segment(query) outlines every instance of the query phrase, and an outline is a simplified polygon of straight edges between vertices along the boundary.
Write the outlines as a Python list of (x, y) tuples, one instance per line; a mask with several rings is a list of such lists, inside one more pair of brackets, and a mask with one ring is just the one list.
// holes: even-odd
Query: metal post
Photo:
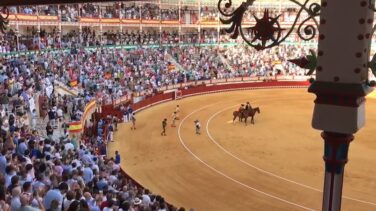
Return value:
[[(341, 211), (341, 203), (344, 169), (347, 159), (350, 142), (353, 140), (353, 135), (365, 125), (365, 96), (372, 91), (371, 87), (367, 85), (368, 75), (368, 68), (366, 64), (369, 59), (369, 55), (367, 51), (370, 47), (367, 35), (372, 29), (372, 24), (366, 24), (366, 22), (373, 23), (374, 12), (368, 6), (368, 1), (359, 2), (355, 1), (332, 1), (322, 3), (320, 17), (321, 23), (319, 27), (319, 40), (318, 55), (316, 73), (316, 80), (310, 86), (309, 91), (317, 95), (314, 109), (312, 123), (313, 128), (324, 131), (321, 135), (325, 142), (324, 155), (325, 167), (324, 190), (322, 209), (324, 211)], [(347, 14), (347, 9), (351, 9), (351, 15)], [(352, 46), (343, 50), (342, 46)], [(347, 27), (343, 27), (342, 23), (347, 23)], [(375, 0), (371, 0), (369, 3), (374, 4)]]
[(17, 51), (20, 51), (20, 48), (19, 37), (20, 35), (18, 22), (16, 25), (16, 29), (15, 33), (16, 37)]
[(142, 5), (139, 5), (139, 12), (140, 18), (139, 16), (140, 24), (139, 25), (140, 29), (139, 34), (141, 34), (142, 30)]
[(198, 15), (197, 19), (198, 19), (196, 22), (197, 25), (198, 23), (199, 37), (199, 45), (201, 42), (201, 26), (200, 28), (201, 24), (201, 0), (198, 0)]
[(38, 44), (38, 49), (36, 50), (40, 51), (41, 49), (40, 50), (41, 44), (41, 35), (40, 37), (41, 28), (40, 24), (38, 21), (37, 30)]
[[(119, 31), (120, 38), (119, 36), (120, 42), (119, 44), (122, 45), (123, 43), (122, 42), (122, 38), (121, 38), (123, 30), (123, 26), (122, 22), (123, 16), (122, 12), (120, 12), (119, 15), (119, 27), (120, 33)], [(121, 10), (121, 6), (120, 9)]]
[(99, 23), (100, 21), (99, 25), (100, 23), (99, 28), (100, 28), (99, 31), (99, 36), (100, 46), (103, 46), (103, 25), (101, 19), (102, 21), (102, 10), (100, 6), (101, 4), (98, 5), (99, 17)]
[(324, 147), (325, 174), (324, 190), (323, 199), (323, 204), (322, 211), (337, 211), (341, 210), (341, 201), (343, 182), (344, 171), (344, 167), (348, 160), (348, 153), (350, 142), (354, 139), (353, 135), (327, 132), (323, 132), (321, 135), (325, 142)]
[(79, 27), (79, 43), (81, 43), (81, 46), (84, 47), (88, 47), (88, 45), (86, 42), (85, 44), (83, 38), (82, 34), (83, 30), (82, 29), (82, 25), (80, 22)]

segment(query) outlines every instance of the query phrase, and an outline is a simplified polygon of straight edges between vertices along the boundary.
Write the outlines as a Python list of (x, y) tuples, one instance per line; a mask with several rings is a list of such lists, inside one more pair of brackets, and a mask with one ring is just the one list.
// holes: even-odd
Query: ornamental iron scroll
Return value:
[(3, 7), (3, 8), (0, 13), (0, 30), (4, 35), (6, 28), (7, 30), (7, 26), (9, 23), (8, 16), (9, 18), (9, 9), (7, 7)]
[[(243, 40), (250, 46), (258, 50), (261, 50), (273, 47), (278, 45), (286, 40), (297, 26), (297, 35), (304, 41), (312, 40), (316, 36), (319, 24), (316, 18), (320, 15), (321, 7), (318, 3), (309, 3), (311, 0), (306, 0), (303, 4), (295, 0), (289, 0), (292, 2), (300, 6), (300, 8), (294, 21), (291, 27), (283, 37), (281, 32), (286, 29), (282, 29), (278, 20), (280, 16), (274, 17), (270, 17), (268, 10), (265, 10), (262, 18), (258, 18), (255, 14), (252, 15), (256, 22), (254, 26), (246, 28), (242, 26), (243, 17), (248, 8), (257, 0), (248, 0), (244, 2), (236, 9), (232, 12), (228, 12), (232, 5), (232, 0), (219, 0), (218, 7), (220, 14), (226, 18), (220, 18), (220, 21), (224, 24), (232, 24), (226, 31), (228, 33), (232, 33), (231, 38), (236, 39), (240, 33)], [(298, 23), (303, 11), (307, 13), (309, 16)], [(314, 23), (312, 24), (307, 24), (311, 19)], [(247, 30), (250, 35), (246, 36), (245, 31)]]

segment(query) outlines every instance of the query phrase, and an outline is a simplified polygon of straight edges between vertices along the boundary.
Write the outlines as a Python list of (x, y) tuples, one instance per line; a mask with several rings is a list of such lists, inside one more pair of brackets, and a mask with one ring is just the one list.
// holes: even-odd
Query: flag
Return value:
[(171, 70), (175, 70), (175, 65), (171, 64), (168, 65), (168, 70), (171, 71)]
[(105, 73), (105, 74), (104, 78), (108, 80), (109, 79), (113, 76), (112, 75), (110, 72), (109, 72)]
[(76, 80), (72, 80), (70, 83), (70, 87), (77, 87), (78, 83), (78, 81)]
[(77, 121), (79, 122), (73, 122), (69, 123), (69, 133), (77, 133), (81, 132), (83, 128), (82, 129), (82, 125), (81, 121)]

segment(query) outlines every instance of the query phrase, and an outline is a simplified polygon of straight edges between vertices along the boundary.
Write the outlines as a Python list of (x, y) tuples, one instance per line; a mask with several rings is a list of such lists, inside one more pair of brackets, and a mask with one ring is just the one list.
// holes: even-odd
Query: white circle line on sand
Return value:
[[(209, 130), (209, 125), (212, 119), (221, 113), (232, 108), (236, 107), (236, 105), (234, 105), (221, 110), (212, 115), (208, 120), (206, 126), (206, 131), (209, 138), (209, 139), (223, 151), (227, 154), (244, 164), (250, 167), (268, 175), (282, 180), (288, 182), (295, 184), (302, 187), (322, 193), (323, 191), (319, 189), (291, 180), (275, 174), (253, 165), (243, 160), (229, 151), (227, 150), (214, 139), (211, 134)], [(342, 198), (349, 200), (355, 201), (357, 202), (371, 205), (376, 206), (376, 203), (366, 201), (346, 196), (342, 196)]]
[(186, 150), (188, 152), (196, 159), (208, 168), (220, 175), (242, 186), (254, 191), (258, 193), (274, 199), (285, 203), (291, 205), (301, 208), (301, 209), (313, 211), (314, 209), (303, 206), (287, 200), (281, 198), (262, 191), (250, 186), (243, 183), (231, 177), (215, 168), (207, 163), (201, 159), (188, 148), (184, 142), (181, 136), (181, 127), (187, 118), (200, 111), (215, 104), (211, 104), (195, 110), (183, 118), (179, 125), (178, 130), (178, 136), (179, 140), (182, 145)]

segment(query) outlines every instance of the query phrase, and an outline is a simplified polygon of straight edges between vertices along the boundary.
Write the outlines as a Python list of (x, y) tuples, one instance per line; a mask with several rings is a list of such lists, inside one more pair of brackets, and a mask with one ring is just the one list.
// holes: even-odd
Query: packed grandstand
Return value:
[[(129, 178), (120, 168), (120, 155), (107, 155), (106, 145), (112, 138), (108, 133), (116, 130), (117, 118), (109, 117), (85, 124), (87, 130), (81, 135), (70, 134), (70, 124), (80, 120), (86, 113), (87, 106), (95, 98), (97, 106), (110, 104), (119, 99), (126, 99), (123, 103), (128, 103), (130, 98), (156, 94), (162, 87), (193, 81), (239, 78), (273, 78), (280, 75), (289, 76), (304, 76), (305, 71), (286, 60), (307, 55), (311, 45), (295, 44), (300, 39), (294, 38), (288, 43), (272, 49), (259, 52), (239, 44), (223, 33), (223, 26), (219, 24), (219, 15), (214, 1), (162, 1), (158, 4), (141, 2), (30, 6), (10, 7), (10, 28), (0, 39), (0, 116), (0, 210), (79, 210), (128, 210), (186, 210), (176, 208), (166, 202), (162, 196), (155, 195)], [(273, 7), (272, 14), (281, 14), (282, 22), (287, 26), (293, 21), (297, 10), (290, 5), (267, 3), (260, 5), (256, 13), (260, 13), (266, 8)], [(123, 113), (132, 113), (132, 107), (127, 104), (121, 106)]]

